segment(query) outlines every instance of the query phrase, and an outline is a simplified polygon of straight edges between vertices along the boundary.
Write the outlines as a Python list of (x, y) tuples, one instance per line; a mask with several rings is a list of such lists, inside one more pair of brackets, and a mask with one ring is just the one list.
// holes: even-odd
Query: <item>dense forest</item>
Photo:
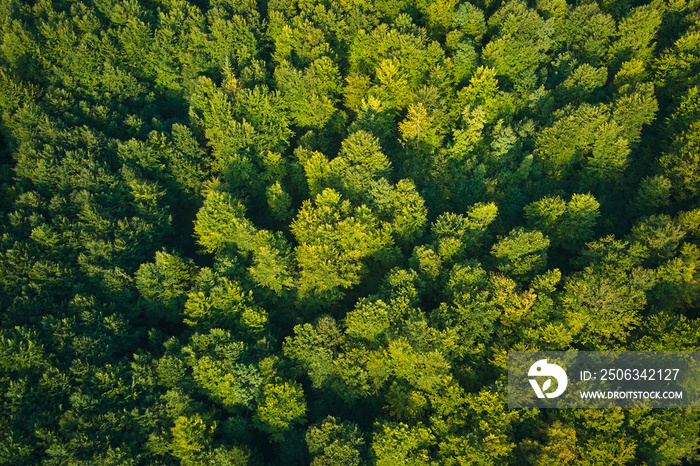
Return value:
[(700, 464), (700, 409), (507, 409), (507, 351), (512, 350), (700, 350), (700, 0), (373, 0), (0, 0), (0, 464), (93, 465), (643, 465)]

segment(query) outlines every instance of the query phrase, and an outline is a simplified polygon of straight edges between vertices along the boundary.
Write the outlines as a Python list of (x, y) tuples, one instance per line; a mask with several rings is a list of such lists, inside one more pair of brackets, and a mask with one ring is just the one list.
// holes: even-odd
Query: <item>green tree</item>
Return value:
[(294, 326), (294, 336), (286, 338), (283, 347), (284, 355), (289, 358), (304, 369), (310, 378), (314, 388), (326, 387), (328, 382), (335, 374), (336, 369), (333, 363), (333, 359), (339, 351), (339, 346), (344, 342), (344, 337), (333, 319), (327, 316), (318, 318), (316, 325), (306, 324)]
[(566, 282), (561, 300), (567, 324), (575, 334), (575, 340), (585, 345), (591, 345), (597, 348), (613, 348), (625, 341), (630, 332), (640, 324), (640, 313), (647, 301), (645, 292), (655, 284), (653, 272), (642, 269), (635, 269), (628, 273), (609, 267), (587, 267), (585, 270), (570, 277)]
[(382, 178), (390, 178), (391, 166), (389, 160), (381, 151), (378, 139), (365, 131), (361, 130), (350, 135), (343, 141), (339, 155), (328, 164), (331, 179), (329, 187), (337, 187), (354, 202), (369, 201), (367, 191), (372, 182)]
[(372, 441), (372, 449), (378, 465), (426, 465), (431, 463), (430, 449), (434, 443), (434, 438), (430, 431), (420, 424), (412, 426), (401, 423), (382, 422), (376, 425)]
[(206, 186), (204, 203), (197, 214), (194, 231), (200, 245), (210, 252), (222, 252), (233, 246), (247, 256), (252, 256), (252, 265), (248, 267), (248, 271), (255, 282), (278, 293), (294, 285), (290, 262), (290, 246), (281, 234), (274, 234), (266, 230), (258, 230), (245, 216), (245, 207), (228, 193), (219, 182), (216, 180)]
[(483, 48), (483, 55), (486, 65), (496, 70), (497, 74), (506, 77), (510, 84), (517, 89), (530, 89), (536, 85), (536, 79), (535, 72), (541, 63), (547, 59), (547, 54), (552, 44), (553, 24), (552, 20), (545, 20), (534, 10), (528, 8), (525, 2), (513, 0), (502, 5), (489, 19), (489, 26), (494, 29), (496, 33), (490, 42)]
[(673, 256), (680, 242), (685, 235), (680, 226), (671, 221), (671, 217), (664, 215), (654, 215), (643, 219), (634, 225), (628, 237), (632, 244), (638, 244), (640, 248), (644, 248), (647, 256), (647, 263), (655, 265), (664, 260), (666, 260)]
[(652, 56), (654, 44), (652, 42), (656, 35), (662, 20), (662, 12), (653, 5), (649, 4), (639, 6), (632, 9), (629, 14), (620, 21), (616, 35), (617, 39), (611, 46), (608, 52), (608, 55), (612, 61), (614, 67), (632, 58), (638, 59), (644, 62), (649, 62)]
[(185, 464), (196, 464), (198, 457), (207, 449), (210, 442), (210, 436), (216, 427), (215, 423), (209, 428), (200, 416), (197, 414), (192, 417), (179, 416), (175, 421), (175, 425), (172, 428), (172, 451), (173, 455), (181, 460)]
[(657, 175), (645, 178), (641, 180), (640, 185), (632, 205), (635, 212), (641, 213), (644, 212), (652, 212), (660, 208), (665, 207), (670, 203), (670, 196), (671, 184), (670, 180), (662, 175)]
[(689, 129), (680, 133), (675, 135), (668, 152), (663, 155), (660, 160), (665, 175), (671, 180), (674, 193), (681, 198), (693, 198), (697, 197), (700, 186), (700, 174), (698, 171), (700, 160), (698, 160), (698, 148), (700, 145), (700, 121), (691, 125)]
[(583, 168), (579, 177), (583, 185), (591, 186), (602, 183), (609, 183), (618, 180), (628, 162), (629, 148), (629, 140), (624, 137), (624, 129), (613, 120), (611, 121), (607, 111), (604, 107), (584, 104), (568, 114), (561, 112), (554, 113), (558, 118), (554, 125), (544, 129), (537, 136), (538, 155), (543, 164), (544, 173), (553, 182), (571, 177), (576, 169)]
[(604, 63), (605, 56), (608, 51), (616, 30), (614, 19), (609, 14), (602, 12), (597, 2), (590, 2), (575, 6), (568, 15), (564, 14), (562, 19), (558, 21), (554, 39), (568, 50), (573, 50), (576, 56), (580, 57), (580, 60), (593, 66), (598, 66)]
[(614, 102), (613, 119), (623, 128), (622, 135), (632, 143), (636, 143), (640, 141), (641, 137), (641, 130), (643, 125), (647, 125), (653, 121), (655, 114), (658, 109), (657, 101), (654, 96), (654, 89), (652, 85), (645, 83), (635, 86), (634, 91), (626, 89), (627, 93), (619, 96)]
[(675, 310), (691, 309), (696, 306), (696, 300), (700, 291), (699, 271), (700, 261), (700, 250), (693, 244), (686, 243), (681, 246), (680, 254), (667, 260), (656, 269), (657, 283), (653, 291), (655, 303), (660, 309)]
[(341, 90), (341, 79), (336, 65), (328, 57), (321, 57), (312, 62), (309, 67), (302, 72), (290, 65), (283, 63), (275, 70), (275, 82), (294, 122), (297, 126), (312, 128), (322, 128), (336, 111), (335, 107)]
[(503, 460), (509, 456), (515, 446), (511, 440), (510, 433), (519, 416), (517, 412), (503, 409), (505, 402), (500, 394), (482, 388), (478, 393), (471, 393), (466, 396), (464, 409), (468, 416), (467, 420), (457, 424), (456, 429), (446, 435), (439, 445), (441, 459), (445, 464), (454, 465), (467, 463), (481, 465), (493, 464)]
[(563, 425), (561, 421), (557, 420), (547, 427), (547, 439), (538, 456), (536, 465), (541, 466), (567, 465), (573, 464), (579, 455), (577, 440), (576, 431), (572, 426)]
[(465, 253), (473, 250), (481, 244), (487, 231), (487, 226), (496, 219), (498, 210), (495, 204), (480, 204), (469, 207), (465, 216), (448, 212), (437, 218), (431, 228), (437, 253), (444, 259), (454, 261), (464, 258)]
[(561, 246), (573, 251), (579, 249), (583, 242), (591, 238), (593, 234), (593, 229), (599, 216), (599, 204), (591, 194), (574, 194), (568, 203), (559, 197), (546, 197), (530, 204), (524, 208), (525, 215), (529, 227), (542, 231), (551, 239), (552, 246)]
[(662, 87), (663, 93), (669, 97), (679, 97), (687, 90), (695, 88), (695, 94), (698, 86), (697, 71), (700, 66), (700, 55), (698, 51), (698, 41), (700, 34), (697, 30), (690, 29), (677, 39), (673, 46), (664, 52), (656, 59), (654, 68), (656, 73), (655, 83)]
[(509, 118), (514, 112), (514, 103), (511, 94), (501, 91), (497, 78), (497, 73), (495, 69), (487, 67), (479, 66), (474, 73), (470, 80), (469, 85), (460, 90), (457, 96), (455, 111), (461, 114), (465, 112), (465, 107), (468, 107), (472, 113), (480, 108), (485, 122), (493, 123), (499, 118)]
[(299, 243), (295, 250), (295, 256), (300, 269), (299, 284), (299, 294), (325, 300), (334, 300), (342, 296), (341, 291), (359, 283), (360, 275), (363, 271), (363, 261), (391, 243), (390, 232), (378, 222), (374, 214), (364, 205), (353, 209), (349, 201), (345, 200), (335, 190), (327, 189), (315, 197), (313, 203), (306, 200), (291, 226), (291, 230)]
[(458, 34), (460, 39), (465, 36), (471, 38), (478, 43), (486, 32), (486, 23), (484, 14), (482, 10), (470, 3), (463, 3), (458, 6), (452, 18), (452, 26)]
[(356, 426), (348, 422), (340, 422), (332, 416), (329, 416), (308, 428), (306, 435), (306, 441), (312, 458), (311, 465), (316, 466), (332, 465), (351, 466), (357, 466), (361, 464), (361, 453), (364, 443), (361, 433)]
[(270, 434), (273, 441), (279, 441), (283, 440), (285, 433), (289, 431), (293, 426), (293, 424), (303, 422), (306, 414), (306, 404), (302, 389), (298, 385), (285, 382), (279, 383), (267, 384), (263, 389), (262, 400), (258, 405), (255, 420), (260, 429)]
[(352, 338), (366, 341), (369, 343), (378, 342), (380, 337), (389, 330), (391, 323), (390, 316), (391, 310), (381, 299), (374, 302), (359, 302), (354, 310), (347, 314), (345, 322), (347, 336)]
[(184, 323), (199, 328), (233, 328), (245, 333), (252, 335), (260, 334), (265, 328), (268, 317), (267, 312), (255, 305), (251, 293), (245, 293), (239, 284), (224, 277), (215, 277), (211, 270), (205, 268), (199, 277), (197, 285), (187, 296), (187, 300), (184, 305)]
[(423, 199), (417, 191), (414, 183), (408, 179), (401, 179), (393, 188), (387, 184), (375, 184), (371, 193), (373, 198), (371, 203), (381, 220), (386, 222), (391, 228), (393, 237), (397, 245), (404, 247), (411, 245), (421, 238), (425, 230), (427, 222), (427, 208)]
[(458, 354), (478, 352), (490, 343), (495, 324), (500, 315), (499, 310), (490, 303), (490, 290), (487, 272), (480, 267), (455, 265), (451, 271), (445, 294), (448, 299), (432, 314), (434, 325), (441, 330), (455, 332), (459, 337), (459, 345), (456, 350)]
[(522, 228), (518, 228), (513, 230), (505, 237), (500, 240), (493, 246), (491, 251), (492, 255), (496, 261), (496, 265), (499, 270), (520, 279), (526, 279), (531, 278), (537, 273), (543, 270), (546, 265), (547, 259), (547, 250), (550, 244), (550, 240), (539, 231), (526, 231)]
[(146, 301), (149, 311), (154, 312), (170, 321), (179, 321), (187, 293), (194, 283), (196, 270), (192, 261), (184, 260), (180, 257), (162, 251), (156, 253), (154, 263), (142, 264), (136, 274), (136, 285), (139, 291)]

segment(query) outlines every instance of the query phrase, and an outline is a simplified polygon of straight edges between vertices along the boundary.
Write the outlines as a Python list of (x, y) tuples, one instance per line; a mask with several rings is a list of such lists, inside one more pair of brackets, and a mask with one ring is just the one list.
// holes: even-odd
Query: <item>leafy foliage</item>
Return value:
[(700, 415), (692, 410), (527, 411), (506, 409), (506, 363), (508, 350), (699, 350), (700, 332), (700, 32), (698, 1), (346, 0), (327, 2), (292, 0), (4, 1), (0, 12), (0, 465), (215, 465), (276, 464), (351, 465), (671, 465), (697, 462)]

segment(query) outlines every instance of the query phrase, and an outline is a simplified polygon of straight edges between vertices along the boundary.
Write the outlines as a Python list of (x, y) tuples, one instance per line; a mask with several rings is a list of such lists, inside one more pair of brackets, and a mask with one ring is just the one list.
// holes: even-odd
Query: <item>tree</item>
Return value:
[(583, 466), (591, 466), (602, 463), (625, 464), (633, 460), (635, 456), (637, 446), (636, 442), (621, 438), (611, 440), (607, 440), (602, 434), (585, 442), (584, 447), (589, 453), (588, 455), (583, 457), (579, 463)]
[(361, 464), (361, 453), (364, 443), (361, 433), (354, 424), (347, 422), (340, 422), (332, 416), (328, 416), (317, 424), (309, 427), (306, 434), (306, 443), (313, 458), (311, 462), (312, 466), (338, 465), (345, 466), (357, 466)]
[(653, 121), (655, 114), (658, 109), (656, 98), (654, 96), (654, 89), (652, 85), (645, 83), (637, 85), (633, 92), (630, 88), (626, 93), (621, 95), (614, 103), (613, 118), (623, 129), (622, 134), (630, 143), (636, 143), (640, 141), (641, 137), (641, 130), (643, 125), (647, 125)]
[(494, 245), (491, 251), (492, 255), (496, 261), (497, 268), (503, 272), (512, 275), (516, 278), (523, 279), (528, 279), (545, 268), (547, 260), (547, 250), (550, 243), (549, 239), (539, 231), (532, 231), (528, 232), (521, 228), (516, 228)]
[(253, 180), (256, 174), (252, 151), (256, 134), (255, 128), (245, 119), (237, 120), (234, 115), (233, 105), (226, 94), (221, 90), (208, 78), (202, 77), (198, 80), (191, 99), (190, 115), (194, 122), (203, 129), (215, 160), (214, 167), (217, 173), (224, 173), (228, 181), (234, 186), (242, 186)]
[(642, 269), (636, 269), (628, 273), (608, 267), (588, 267), (582, 272), (574, 275), (566, 282), (561, 300), (567, 324), (576, 336), (575, 341), (597, 348), (612, 348), (624, 341), (631, 331), (639, 325), (640, 319), (639, 313), (647, 302), (645, 292), (654, 285), (653, 273)]
[(669, 464), (687, 456), (689, 452), (696, 448), (697, 442), (693, 434), (694, 430), (700, 423), (697, 414), (692, 412), (685, 412), (680, 416), (669, 416), (666, 412), (651, 413), (646, 410), (634, 410), (629, 413), (630, 424), (634, 423), (634, 436), (637, 443), (637, 456), (647, 458), (654, 462)]
[(250, 409), (254, 408), (254, 401), (260, 394), (262, 390), (262, 379), (258, 371), (253, 367), (238, 363), (230, 365), (220, 361), (216, 361), (207, 356), (202, 356), (193, 367), (193, 377), (196, 383), (205, 390), (212, 399), (223, 405), (226, 410), (232, 413), (237, 412), (242, 407)]
[(330, 187), (336, 187), (351, 200), (357, 203), (369, 201), (368, 189), (372, 182), (384, 178), (390, 178), (391, 165), (388, 159), (381, 151), (379, 140), (366, 131), (360, 130), (350, 135), (343, 141), (339, 155), (328, 164)]
[(656, 76), (655, 81), (662, 89), (665, 96), (678, 98), (683, 95), (686, 91), (694, 89), (697, 95), (698, 89), (697, 71), (700, 66), (700, 55), (698, 51), (698, 38), (700, 38), (700, 32), (693, 30), (688, 30), (681, 37), (677, 39), (672, 48), (666, 50), (656, 59), (655, 68)]
[(205, 269), (202, 273), (196, 287), (188, 294), (184, 309), (185, 318), (183, 323), (200, 328), (218, 328), (235, 329), (244, 334), (248, 334), (252, 336), (260, 334), (265, 328), (268, 317), (267, 312), (255, 305), (250, 293), (245, 293), (239, 284), (224, 277), (213, 276), (211, 270)]
[(633, 244), (635, 243), (646, 249), (647, 254), (647, 263), (655, 265), (664, 260), (668, 260), (673, 254), (686, 233), (680, 227), (672, 222), (670, 217), (665, 215), (655, 215), (643, 219), (636, 224), (632, 229), (628, 237)]
[(568, 203), (559, 197), (546, 197), (532, 203), (524, 208), (525, 215), (529, 227), (544, 232), (551, 240), (552, 246), (562, 246), (570, 250), (578, 250), (581, 246), (583, 241), (590, 239), (593, 234), (593, 228), (599, 215), (599, 204), (591, 194), (574, 194)]
[(205, 200), (197, 215), (194, 229), (200, 245), (210, 252), (221, 252), (234, 245), (243, 253), (252, 256), (253, 264), (248, 269), (251, 276), (257, 283), (278, 293), (293, 286), (293, 278), (291, 273), (289, 245), (282, 235), (272, 233), (266, 230), (258, 230), (245, 216), (244, 206), (224, 190), (223, 186), (216, 180), (209, 184), (205, 193)]
[(495, 323), (500, 315), (499, 309), (490, 304), (490, 288), (487, 274), (481, 267), (463, 266), (456, 264), (451, 271), (445, 294), (448, 299), (432, 315), (433, 322), (439, 330), (455, 332), (459, 337), (459, 343), (456, 351), (460, 354), (478, 351), (491, 341)]
[(417, 104), (409, 106), (407, 115), (405, 119), (399, 123), (399, 130), (401, 134), (403, 142), (410, 145), (420, 152), (430, 152), (440, 145), (441, 139), (438, 134), (438, 130), (433, 123), (433, 117), (429, 115), (427, 110), (421, 102)]
[(348, 313), (346, 317), (345, 324), (347, 328), (346, 333), (351, 338), (367, 341), (369, 343), (381, 342), (380, 337), (388, 331), (391, 325), (390, 316), (390, 309), (381, 299), (374, 302), (359, 302), (354, 310)]
[(579, 455), (577, 440), (576, 431), (573, 427), (565, 425), (561, 421), (557, 420), (547, 427), (547, 441), (537, 458), (537, 466), (548, 466), (573, 464)]
[(435, 38), (440, 38), (445, 35), (448, 29), (451, 25), (453, 21), (453, 12), (458, 2), (455, 0), (440, 0), (428, 3), (426, 8), (423, 11), (426, 17), (427, 28), (430, 35)]
[(547, 53), (552, 45), (553, 22), (540, 17), (536, 11), (528, 8), (525, 2), (513, 0), (502, 5), (489, 19), (489, 26), (497, 32), (492, 40), (484, 47), (483, 54), (487, 66), (495, 69), (496, 73), (508, 79), (510, 85), (518, 89), (532, 89), (536, 83), (535, 71), (547, 57)]
[[(510, 432), (519, 416), (517, 412), (503, 409), (505, 401), (501, 395), (483, 388), (477, 393), (471, 393), (465, 396), (463, 411), (467, 413), (467, 419), (460, 422), (456, 419), (450, 420), (455, 424), (452, 431), (447, 433), (439, 443), (440, 459), (447, 465), (470, 464), (484, 465), (496, 463), (508, 457), (515, 445), (510, 441)], [(457, 415), (463, 418), (464, 414)]]
[(335, 376), (336, 368), (333, 359), (339, 351), (339, 346), (344, 342), (344, 337), (333, 319), (327, 316), (320, 317), (315, 326), (308, 324), (294, 326), (294, 336), (286, 338), (283, 347), (284, 355), (289, 358), (306, 371), (314, 388), (327, 387), (330, 379)]
[(600, 94), (600, 89), (607, 83), (607, 70), (603, 67), (595, 68), (585, 63), (574, 69), (571, 73), (562, 83), (558, 89), (561, 90), (562, 101), (568, 101), (579, 102), (589, 100)]
[(263, 389), (262, 401), (258, 404), (255, 421), (261, 430), (270, 434), (273, 441), (279, 442), (284, 439), (284, 435), (292, 428), (293, 424), (303, 422), (306, 412), (306, 404), (304, 398), (303, 391), (298, 385), (285, 382), (279, 383), (267, 384)]
[(171, 321), (178, 321), (183, 308), (187, 293), (193, 284), (196, 270), (193, 263), (188, 260), (184, 260), (178, 256), (162, 251), (156, 253), (154, 263), (142, 264), (136, 274), (136, 284), (141, 294), (146, 300), (149, 310), (156, 311), (159, 316)]
[(232, 111), (237, 118), (251, 125), (255, 132), (249, 136), (254, 143), (259, 155), (263, 155), (267, 151), (281, 151), (287, 149), (292, 132), (289, 127), (291, 123), (284, 98), (277, 92), (271, 91), (266, 87), (257, 85), (251, 89), (245, 88), (234, 91), (233, 99), (229, 98), (232, 102)]
[(671, 184), (670, 180), (662, 175), (657, 175), (645, 178), (641, 180), (640, 185), (633, 203), (633, 207), (634, 211), (639, 213), (646, 212), (652, 212), (662, 207), (666, 207), (670, 201), (670, 194)]
[(466, 36), (471, 38), (478, 43), (486, 32), (486, 23), (484, 14), (482, 10), (470, 3), (464, 3), (458, 6), (452, 18), (452, 27), (459, 32), (459, 36)]
[(423, 236), (427, 222), (427, 210), (424, 200), (417, 191), (414, 183), (408, 179), (401, 179), (394, 187), (378, 183), (374, 185), (371, 194), (373, 198), (371, 204), (378, 213), (379, 218), (390, 226), (394, 240), (398, 246), (406, 247), (411, 245)]
[(594, 66), (598, 66), (604, 63), (604, 59), (615, 34), (615, 21), (610, 15), (602, 11), (597, 2), (579, 4), (560, 20), (554, 38), (569, 50), (573, 50), (576, 56), (584, 62)]
[(662, 13), (652, 5), (643, 5), (633, 8), (627, 16), (622, 19), (618, 27), (617, 35), (617, 41), (613, 43), (608, 53), (614, 67), (618, 67), (621, 63), (630, 59), (635, 58), (645, 62), (649, 62), (651, 58), (653, 50), (653, 45), (652, 41), (656, 35), (662, 20)]
[(376, 425), (372, 440), (372, 448), (377, 464), (381, 466), (396, 465), (410, 465), (414, 466), (430, 464), (431, 460), (429, 451), (434, 442), (434, 436), (421, 424), (412, 427), (402, 423), (381, 422)]
[(216, 427), (215, 423), (209, 428), (198, 413), (191, 417), (180, 416), (175, 420), (175, 424), (171, 429), (173, 438), (172, 445), (172, 452), (174, 456), (178, 458), (185, 464), (196, 464), (198, 457), (207, 449), (208, 445), (211, 441), (209, 437)]
[(537, 136), (538, 155), (542, 161), (545, 175), (552, 181), (562, 180), (571, 177), (576, 167), (582, 167), (584, 175), (580, 179), (582, 184), (589, 186), (617, 181), (628, 162), (629, 142), (623, 135), (624, 129), (611, 119), (605, 107), (584, 104), (568, 114), (561, 112), (555, 114), (558, 118), (554, 125), (544, 129)]
[(309, 67), (302, 72), (286, 63), (282, 63), (275, 71), (275, 82), (294, 122), (298, 127), (319, 128), (324, 126), (335, 112), (335, 105), (337, 101), (337, 97), (341, 90), (341, 81), (337, 66), (327, 57), (322, 57), (313, 61)]
[(662, 156), (660, 160), (661, 164), (664, 169), (664, 174), (671, 180), (674, 193), (681, 198), (693, 198), (697, 197), (700, 187), (700, 172), (698, 172), (698, 167), (700, 163), (698, 147), (700, 147), (700, 121), (692, 124), (689, 129), (674, 136), (671, 146), (669, 151)]
[(458, 214), (446, 213), (437, 218), (431, 229), (437, 253), (444, 259), (454, 261), (461, 259), (467, 251), (472, 251), (480, 245), (485, 235), (488, 225), (496, 219), (498, 210), (494, 203), (486, 204), (479, 203), (468, 208), (466, 217)]
[(342, 296), (341, 289), (346, 289), (358, 283), (363, 269), (363, 261), (391, 243), (390, 232), (384, 227), (380, 226), (374, 214), (364, 205), (353, 209), (348, 201), (342, 199), (341, 195), (331, 189), (326, 189), (315, 197), (313, 203), (306, 200), (290, 228), (299, 243), (295, 250), (295, 256), (300, 269), (299, 284), (299, 292), (301, 296), (308, 296), (323, 300), (335, 300)]
[(623, 129), (614, 121), (602, 125), (596, 129), (596, 137), (591, 152), (591, 156), (587, 158), (585, 162), (584, 173), (596, 181), (604, 183), (609, 183), (617, 180), (627, 164), (627, 157), (630, 152), (627, 139), (623, 137)]
[(267, 201), (271, 211), (276, 220), (283, 222), (289, 221), (293, 217), (292, 202), (292, 197), (284, 190), (279, 181), (267, 188), (266, 193)]
[(223, 2), (207, 12), (207, 22), (209, 33), (207, 39), (207, 52), (211, 57), (211, 61), (221, 66), (226, 63), (245, 64), (252, 60), (259, 46), (258, 39), (260, 32), (260, 13), (248, 2), (241, 2), (240, 6), (232, 8), (231, 2)]
[(495, 69), (483, 66), (479, 66), (474, 73), (470, 80), (469, 85), (460, 90), (457, 97), (457, 104), (454, 109), (462, 115), (467, 107), (473, 112), (480, 108), (483, 113), (484, 121), (491, 123), (495, 122), (499, 118), (509, 118), (514, 112), (514, 103), (511, 94), (501, 91), (497, 78), (497, 73)]
[(681, 247), (680, 254), (667, 260), (656, 269), (657, 283), (653, 291), (655, 303), (660, 309), (673, 310), (689, 310), (695, 307), (696, 300), (700, 291), (699, 271), (700, 263), (700, 250), (693, 244), (684, 243)]

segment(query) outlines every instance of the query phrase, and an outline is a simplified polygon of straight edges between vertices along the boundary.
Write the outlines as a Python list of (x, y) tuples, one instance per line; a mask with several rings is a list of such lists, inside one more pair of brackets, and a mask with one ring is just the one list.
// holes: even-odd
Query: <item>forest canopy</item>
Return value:
[(311, 0), (1, 0), (0, 9), (0, 464), (15, 465), (555, 465), (691, 465), (700, 462), (700, 411), (676, 409), (536, 410), (507, 408), (507, 352), (511, 350), (700, 350), (700, 0), (342, 0), (338, 2)]

